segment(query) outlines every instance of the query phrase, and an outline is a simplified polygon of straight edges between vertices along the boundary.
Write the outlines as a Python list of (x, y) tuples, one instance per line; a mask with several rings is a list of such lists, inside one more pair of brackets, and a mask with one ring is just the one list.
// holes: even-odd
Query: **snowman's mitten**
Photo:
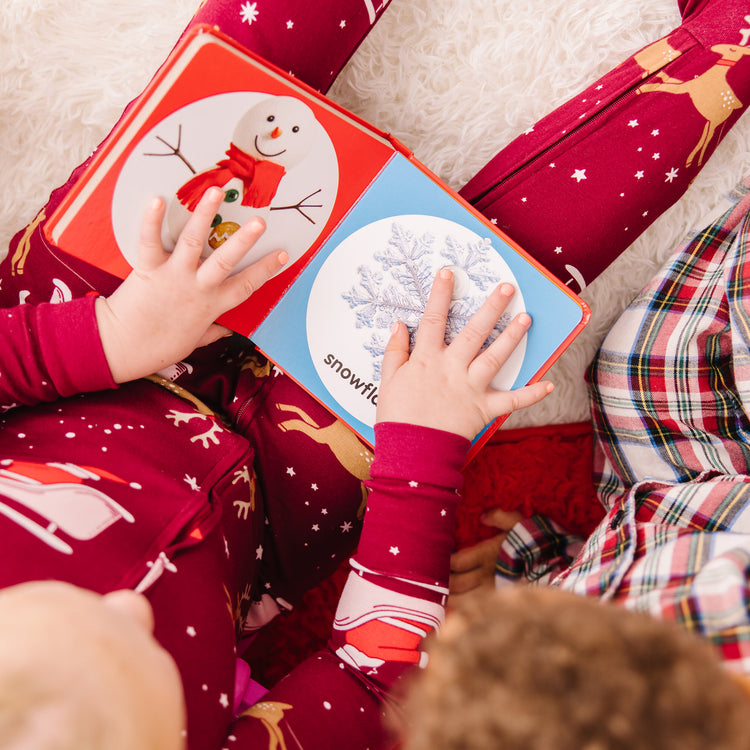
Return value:
[(687, 189), (719, 143), (750, 103), (750, 4), (745, 0), (681, 0), (682, 26), (643, 49), (533, 126), (501, 151), (459, 192), (470, 202), (562, 280), (579, 290), (597, 276)]

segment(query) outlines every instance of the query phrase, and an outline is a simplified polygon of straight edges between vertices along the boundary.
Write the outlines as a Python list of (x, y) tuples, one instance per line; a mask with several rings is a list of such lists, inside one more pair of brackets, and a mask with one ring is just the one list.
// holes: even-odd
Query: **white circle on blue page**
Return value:
[[(142, 137), (128, 157), (118, 177), (112, 200), (112, 225), (116, 240), (125, 259), (132, 265), (136, 260), (141, 220), (154, 197), (161, 196), (167, 203), (167, 215), (163, 225), (162, 240), (166, 249), (172, 250), (180, 225), (169, 227), (174, 214), (184, 209), (176, 198), (176, 192), (197, 174), (208, 172), (227, 158), (226, 154), (243, 119), (254, 106), (273, 98), (268, 93), (241, 91), (202, 98), (171, 113), (154, 126)], [(257, 208), (242, 205), (242, 198), (225, 201), (219, 210), (223, 225), (234, 227), (244, 223), (253, 216), (260, 216), (266, 223), (266, 231), (234, 269), (239, 270), (271, 251), (286, 250), (291, 258), (286, 269), (318, 238), (330, 216), (338, 189), (338, 163), (334, 147), (325, 129), (315, 120), (314, 142), (306, 156), (287, 170), (281, 178), (270, 206)], [(242, 192), (243, 182), (235, 177), (223, 186), (228, 195)], [(301, 201), (308, 207), (292, 208)], [(212, 251), (205, 245), (204, 256)]]
[[(451, 312), (457, 325), (469, 317), (499, 282), (509, 282), (517, 290), (504, 316), (506, 322), (526, 308), (514, 275), (505, 261), (493, 248), (489, 239), (460, 224), (440, 217), (410, 214), (384, 218), (361, 227), (338, 244), (323, 263), (314, 280), (308, 302), (306, 324), (309, 349), (316, 372), (332, 398), (351, 415), (367, 425), (374, 426), (381, 353), (389, 337), (393, 321), (402, 320), (411, 328), (416, 328), (434, 277), (441, 268), (450, 267), (460, 279), (460, 287), (466, 294), (452, 302)], [(514, 384), (522, 365), (527, 344), (524, 339), (491, 383), (496, 389), (508, 389)]]

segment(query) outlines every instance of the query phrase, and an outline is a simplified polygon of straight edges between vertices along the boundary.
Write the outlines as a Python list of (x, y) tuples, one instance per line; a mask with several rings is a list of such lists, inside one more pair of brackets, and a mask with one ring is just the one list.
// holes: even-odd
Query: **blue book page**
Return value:
[(541, 370), (556, 351), (581, 324), (584, 314), (578, 298), (561, 288), (401, 154), (397, 153), (313, 258), (294, 284), (253, 334), (253, 341), (268, 357), (372, 444), (382, 355), (393, 324), (400, 319), (415, 333), (436, 272), (447, 265), (453, 271), (455, 282), (446, 341), (452, 340), (498, 282), (506, 281), (517, 287), (513, 301), (490, 338), (495, 338), (516, 313), (526, 310), (534, 320), (528, 335), (492, 383), (495, 388), (508, 389), (525, 385)]

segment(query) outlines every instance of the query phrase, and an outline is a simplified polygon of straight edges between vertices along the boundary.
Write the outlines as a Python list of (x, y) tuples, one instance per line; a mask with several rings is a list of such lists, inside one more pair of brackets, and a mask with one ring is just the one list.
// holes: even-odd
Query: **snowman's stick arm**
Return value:
[(156, 135), (156, 139), (165, 145), (170, 151), (167, 153), (144, 153), (145, 156), (176, 156), (182, 160), (183, 162), (194, 175), (196, 171), (181, 152), (181, 143), (182, 127), (180, 123), (178, 127), (178, 134), (177, 145), (175, 146), (169, 143), (163, 138)]
[(295, 209), (305, 218), (315, 225), (315, 221), (302, 210), (304, 208), (322, 208), (322, 204), (311, 204), (305, 203), (316, 194), (321, 192), (321, 188), (303, 198), (295, 204), (286, 206), (271, 206), (270, 211), (279, 210)]

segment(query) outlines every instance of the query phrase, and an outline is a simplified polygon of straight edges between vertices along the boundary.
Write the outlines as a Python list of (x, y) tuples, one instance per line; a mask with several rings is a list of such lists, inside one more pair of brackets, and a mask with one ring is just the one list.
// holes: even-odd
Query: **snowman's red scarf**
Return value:
[(257, 159), (238, 148), (235, 144), (230, 144), (230, 148), (226, 152), (227, 158), (218, 162), (216, 167), (198, 174), (182, 186), (177, 192), (177, 199), (192, 212), (207, 189), (214, 186), (223, 187), (233, 178), (239, 178), (244, 185), (242, 205), (257, 208), (268, 206), (275, 195), (279, 184), (285, 173), (284, 167), (273, 162)]

